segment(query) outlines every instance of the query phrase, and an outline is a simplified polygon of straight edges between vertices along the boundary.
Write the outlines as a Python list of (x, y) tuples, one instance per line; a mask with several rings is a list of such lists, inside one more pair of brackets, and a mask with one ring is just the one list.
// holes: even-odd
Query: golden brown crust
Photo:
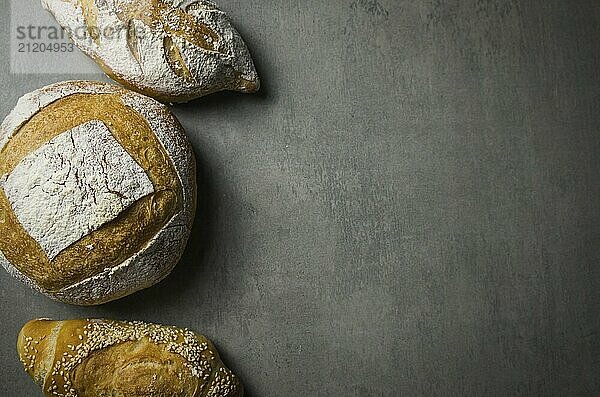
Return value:
[[(84, 331), (88, 321), (84, 320), (76, 320), (65, 322), (56, 322), (45, 320), (32, 322), (35, 324), (40, 323), (57, 323), (58, 327), (56, 332), (55, 343), (52, 364), (43, 384), (43, 389), (46, 394), (51, 396), (55, 395), (55, 391), (62, 390), (68, 390), (70, 387), (70, 381), (69, 377), (65, 375), (61, 365), (71, 359), (76, 346), (83, 344), (87, 340)], [(44, 359), (43, 354), (39, 359)], [(38, 334), (40, 337), (44, 334)]]
[(74, 369), (72, 380), (74, 388), (79, 396), (112, 396), (114, 391), (118, 390), (123, 396), (164, 396), (183, 397), (194, 396), (198, 389), (199, 381), (184, 364), (185, 360), (181, 356), (167, 351), (145, 337), (138, 340), (124, 342), (112, 348), (104, 349), (94, 352)]
[(0, 175), (9, 174), (23, 158), (59, 134), (91, 120), (100, 120), (105, 124), (116, 139), (146, 172), (156, 192), (138, 201), (112, 221), (86, 236), (60, 253), (56, 258), (50, 260), (38, 244), (19, 223), (4, 193), (0, 191), (0, 217), (5, 221), (0, 223), (0, 250), (17, 269), (37, 283), (44, 291), (56, 291), (97, 274), (107, 268), (115, 267), (144, 247), (148, 242), (182, 207), (182, 189), (175, 170), (164, 148), (144, 118), (132, 109), (123, 104), (118, 94), (75, 94), (59, 100), (42, 109), (18, 130), (0, 153)]
[(61, 325), (59, 322), (45, 321), (30, 321), (20, 331), (17, 342), (17, 349), (22, 363), (28, 373), (38, 385), (43, 386), (48, 374), (50, 373), (54, 364), (56, 341)]
[(81, 7), (83, 11), (83, 16), (89, 33), (91, 38), (97, 43), (99, 43), (100, 37), (97, 27), (98, 27), (97, 21), (98, 15), (98, 10), (95, 4), (95, 0), (78, 0)]
[[(63, 321), (33, 320), (25, 325), (19, 336), (18, 349), (20, 357), (28, 372), (42, 386), (46, 396), (85, 397), (242, 397), (243, 389), (238, 379), (223, 365), (215, 348), (206, 338), (187, 330), (145, 323), (131, 323), (106, 320), (79, 320)], [(31, 358), (32, 346), (38, 347), (35, 356)]]

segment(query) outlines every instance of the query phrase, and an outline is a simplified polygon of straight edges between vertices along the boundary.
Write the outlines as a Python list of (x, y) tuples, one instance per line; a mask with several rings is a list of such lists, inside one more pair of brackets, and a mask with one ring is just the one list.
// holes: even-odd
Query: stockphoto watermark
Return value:
[[(126, 29), (117, 29), (110, 27), (102, 29), (95, 27), (79, 27), (73, 30), (66, 28), (60, 28), (56, 26), (38, 26), (29, 24), (28, 26), (16, 26), (16, 39), (18, 42), (18, 52), (73, 52), (75, 48), (73, 41), (90, 39), (104, 41), (125, 38), (128, 33)], [(144, 34), (141, 30), (135, 34), (139, 38)]]
[(69, 35), (66, 31), (55, 26), (41, 26), (29, 25), (27, 26), (16, 26), (17, 51), (20, 53), (69, 52), (73, 52), (75, 49), (74, 43), (69, 42)]
[[(11, 0), (10, 7), (11, 22), (10, 31), (10, 57), (11, 73), (24, 74), (102, 74), (98, 66), (75, 46), (72, 39), (83, 40), (91, 38), (96, 41), (121, 40), (128, 34), (127, 29), (87, 27), (83, 26), (72, 29), (65, 29), (60, 26), (49, 12), (42, 8), (39, 0)], [(137, 37), (142, 36), (144, 32), (136, 32)]]

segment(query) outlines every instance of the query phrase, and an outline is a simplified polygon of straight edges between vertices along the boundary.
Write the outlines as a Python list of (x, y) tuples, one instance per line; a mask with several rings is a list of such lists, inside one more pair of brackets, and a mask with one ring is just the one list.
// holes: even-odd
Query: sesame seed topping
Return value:
[[(129, 341), (135, 341), (144, 338), (172, 353), (179, 355), (185, 360), (183, 364), (200, 382), (200, 387), (207, 392), (205, 396), (225, 397), (238, 389), (239, 382), (230, 371), (222, 367), (220, 362), (215, 362), (216, 352), (212, 351), (207, 342), (200, 341), (197, 335), (191, 330), (136, 321), (130, 322), (125, 322), (106, 320), (87, 320), (88, 322), (74, 335), (81, 343), (74, 345), (67, 345), (70, 351), (62, 354), (61, 359), (56, 362), (52, 371), (51, 391), (53, 396), (77, 397), (77, 393), (73, 386), (71, 377), (78, 365), (95, 351), (113, 346)], [(181, 378), (181, 372), (177, 375)]]

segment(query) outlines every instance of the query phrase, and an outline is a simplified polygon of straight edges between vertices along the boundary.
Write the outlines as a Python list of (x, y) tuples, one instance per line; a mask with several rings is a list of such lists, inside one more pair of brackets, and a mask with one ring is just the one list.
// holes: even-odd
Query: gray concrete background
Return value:
[[(438, 0), (434, 1), (354, 0), (261, 1), (219, 0), (248, 41), (265, 84), (261, 95), (218, 94), (174, 109), (190, 136), (199, 159), (200, 211), (185, 258), (166, 282), (117, 302), (92, 309), (57, 304), (25, 288), (2, 271), (0, 275), (2, 396), (35, 396), (40, 394), (21, 368), (13, 345), (21, 324), (36, 316), (63, 318), (99, 316), (150, 321), (191, 327), (216, 341), (228, 365), (240, 375), (250, 396), (600, 396), (600, 76), (600, 4), (596, 1)], [(8, 113), (20, 95), (48, 83), (79, 76), (16, 75), (0, 74), (2, 117)], [(2, 53), (7, 54), (7, 27), (0, 39)], [(3, 10), (0, 21), (8, 27), (8, 12)], [(2, 59), (3, 70), (8, 70), (8, 59)]]

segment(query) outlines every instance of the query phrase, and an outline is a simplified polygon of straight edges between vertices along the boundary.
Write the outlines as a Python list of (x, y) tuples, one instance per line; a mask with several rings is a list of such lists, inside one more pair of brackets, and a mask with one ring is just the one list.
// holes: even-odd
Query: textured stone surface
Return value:
[[(22, 324), (34, 317), (99, 317), (135, 319), (185, 326), (202, 331), (216, 343), (226, 364), (242, 378), (249, 397), (356, 396), (591, 396), (600, 394), (600, 150), (599, 10), (597, 1), (359, 0), (254, 1), (218, 0), (248, 42), (264, 84), (263, 96), (221, 94), (175, 108), (197, 152), (201, 196), (196, 224), (184, 259), (162, 284), (99, 308), (73, 308), (48, 301), (0, 271), (0, 303), (2, 310), (2, 396), (36, 396), (38, 391), (18, 363), (13, 342)], [(20, 95), (47, 83), (77, 76), (0, 76), (4, 92), (0, 111), (5, 116)], [(7, 29), (0, 29), (0, 43), (7, 43)]]
[(122, 211), (139, 199), (154, 192), (153, 185), (144, 171), (115, 139), (105, 125), (99, 121), (91, 121), (59, 135), (23, 159), (5, 180), (0, 182), (20, 223), (39, 244), (51, 260), (63, 250), (84, 236), (117, 217)]

